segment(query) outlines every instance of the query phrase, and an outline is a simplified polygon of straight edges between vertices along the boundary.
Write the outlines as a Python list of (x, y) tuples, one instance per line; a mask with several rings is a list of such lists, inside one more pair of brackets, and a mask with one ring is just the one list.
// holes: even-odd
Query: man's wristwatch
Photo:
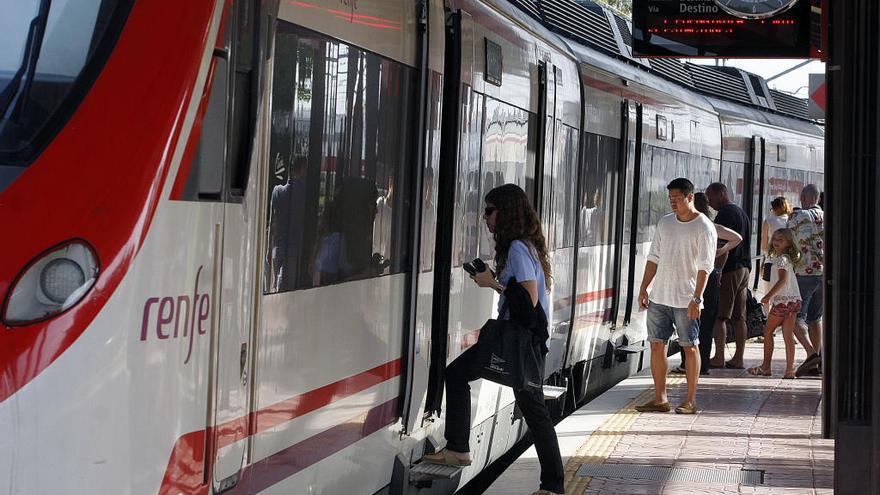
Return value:
[(692, 301), (699, 305), (702, 304), (703, 300), (702, 297), (693, 297)]

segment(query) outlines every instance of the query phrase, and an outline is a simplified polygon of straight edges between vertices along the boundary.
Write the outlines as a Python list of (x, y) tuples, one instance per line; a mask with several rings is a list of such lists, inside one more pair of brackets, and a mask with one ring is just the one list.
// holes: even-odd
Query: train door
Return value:
[(545, 377), (561, 368), (568, 334), (568, 323), (570, 319), (570, 304), (558, 304), (571, 298), (571, 263), (564, 263), (567, 254), (570, 259), (571, 255), (555, 248), (562, 245), (556, 238), (564, 236), (568, 226), (559, 220), (564, 220), (565, 206), (561, 201), (575, 199), (570, 195), (564, 194), (572, 182), (562, 175), (570, 170), (572, 164), (559, 162), (560, 154), (565, 151), (560, 149), (561, 125), (557, 126), (558, 118), (557, 82), (559, 69), (549, 61), (549, 54), (543, 55), (538, 52), (538, 108), (540, 127), (537, 141), (538, 147), (538, 162), (536, 168), (536, 203), (542, 224), (545, 228), (546, 240), (551, 255), (552, 271), (554, 275), (554, 285), (550, 307), (551, 314), (547, 315), (550, 325), (551, 340), (548, 345), (549, 351), (545, 364)]
[(258, 240), (257, 230), (259, 201), (255, 179), (248, 179), (251, 172), (261, 168), (253, 164), (261, 158), (255, 138), (257, 101), (256, 80), (256, 67), (260, 59), (256, 54), (260, 48), (253, 43), (258, 29), (255, 2), (235, 2), (228, 13), (234, 30), (228, 30), (226, 47), (214, 50), (217, 69), (214, 80), (225, 83), (220, 93), (226, 96), (225, 160), (228, 166), (223, 179), (223, 220), (215, 229), (215, 273), (221, 274), (215, 283), (214, 304), (214, 321), (210, 341), (208, 416), (209, 446), (207, 458), (215, 489), (221, 491), (236, 485), (248, 446), (250, 398), (250, 370), (253, 324), (255, 320)]
[[(534, 204), (539, 213), (542, 225), (551, 226), (553, 186), (552, 166), (555, 147), (556, 89), (556, 66), (546, 60), (541, 60), (541, 58), (549, 59), (549, 54), (538, 53), (538, 104), (539, 124), (537, 144), (538, 150), (535, 179), (536, 183), (535, 191), (536, 195)], [(548, 227), (548, 236), (553, 236), (552, 227)]]
[(621, 186), (619, 210), (623, 213), (618, 226), (620, 234), (620, 281), (616, 288), (613, 319), (617, 325), (629, 325), (632, 317), (638, 289), (636, 285), (641, 283), (641, 275), (636, 275), (640, 269), (637, 265), (637, 252), (639, 240), (639, 222), (642, 149), (642, 105), (628, 101), (623, 103), (625, 109), (624, 116), (626, 127), (626, 147), (625, 160), (621, 160), (620, 167)]
[[(747, 175), (750, 186), (746, 188), (751, 195), (750, 207), (751, 235), (751, 242), (750, 251), (755, 258), (759, 258), (761, 254), (761, 237), (762, 225), (766, 210), (769, 206), (769, 202), (765, 198), (765, 179), (766, 173), (765, 166), (766, 142), (764, 138), (759, 136), (753, 136), (751, 143), (751, 155), (749, 159), (750, 166)], [(753, 276), (753, 286), (756, 290), (759, 284), (761, 269), (761, 259), (756, 259), (754, 263)]]
[(422, 151), (417, 154), (422, 167), (420, 177), (421, 185), (420, 218), (416, 219), (412, 242), (413, 247), (418, 246), (419, 255), (412, 266), (412, 273), (408, 280), (409, 312), (403, 352), (406, 368), (402, 374), (401, 391), (402, 403), (400, 407), (405, 432), (410, 433), (421, 427), (422, 413), (429, 400), (430, 353), (434, 273), (438, 268), (435, 262), (435, 255), (440, 248), (437, 243), (440, 168), (441, 159), (444, 86), (444, 54), (445, 46), (444, 29), (446, 25), (445, 12), (437, 2), (428, 2), (427, 16), (420, 19), (419, 44), (422, 59), (420, 65), (422, 80), (419, 85), (424, 91), (425, 104), (419, 108), (417, 139), (421, 140)]

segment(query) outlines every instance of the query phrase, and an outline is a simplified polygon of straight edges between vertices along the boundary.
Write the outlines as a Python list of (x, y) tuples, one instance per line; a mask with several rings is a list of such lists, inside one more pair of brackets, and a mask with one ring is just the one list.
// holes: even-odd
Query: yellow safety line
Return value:
[[(613, 452), (616, 446), (633, 424), (640, 413), (635, 410), (635, 406), (646, 402), (652, 398), (654, 393), (653, 388), (645, 391), (619, 410), (594, 431), (569, 459), (565, 468), (566, 495), (582, 495), (591, 482), (591, 477), (576, 476), (578, 469), (585, 463), (604, 463)], [(667, 388), (685, 383), (685, 378), (680, 376), (668, 376), (667, 381)]]

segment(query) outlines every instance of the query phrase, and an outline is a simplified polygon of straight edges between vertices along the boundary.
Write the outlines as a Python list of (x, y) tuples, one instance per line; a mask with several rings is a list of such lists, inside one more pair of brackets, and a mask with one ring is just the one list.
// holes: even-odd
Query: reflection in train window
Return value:
[[(537, 120), (527, 111), (488, 97), (485, 100), (485, 123), (483, 137), (482, 155), (483, 159), (481, 170), (482, 186), (481, 200), (492, 188), (508, 183), (513, 183), (522, 187), (530, 198), (534, 198), (534, 190)], [(488, 231), (482, 223), (480, 249), (480, 257), (486, 259), (494, 256), (494, 251)]]
[(415, 111), (411, 106), (416, 85), (415, 70), (279, 20), (275, 46), (267, 191), (267, 228), (265, 293), (282, 292), (405, 271), (408, 264), (412, 202), (410, 173), (415, 155), (412, 148)]
[(462, 119), (460, 158), (459, 163), (459, 179), (457, 187), (454, 223), (453, 266), (457, 267), (479, 256), (480, 232), (484, 225), (482, 217), (482, 198), (480, 194), (480, 159), (484, 96), (467, 88), (462, 104), (462, 112), (467, 118)]
[(577, 130), (556, 120), (556, 140), (552, 178), (553, 199), (552, 218), (552, 227), (547, 233), (549, 237), (548, 242), (553, 250), (574, 246), (575, 229), (572, 221), (575, 217), (576, 197), (577, 182), (574, 175), (577, 165)]
[(616, 180), (619, 156), (619, 139), (589, 133), (585, 133), (585, 156), (582, 166), (581, 175), (583, 179), (583, 192), (580, 203), (580, 223), (579, 246), (609, 245), (614, 243), (613, 227), (615, 223), (612, 216), (616, 202), (617, 192)]
[(748, 206), (743, 203), (744, 186), (745, 168), (745, 164), (739, 162), (723, 161), (722, 165), (721, 182), (727, 187), (730, 201), (740, 206), (745, 209)]

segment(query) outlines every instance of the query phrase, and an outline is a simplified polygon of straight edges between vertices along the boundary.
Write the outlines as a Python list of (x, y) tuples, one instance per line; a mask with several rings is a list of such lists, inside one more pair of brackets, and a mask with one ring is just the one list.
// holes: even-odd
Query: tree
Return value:
[(632, 0), (592, 0), (597, 3), (604, 4), (610, 7), (620, 13), (626, 16), (631, 16), (632, 8)]

